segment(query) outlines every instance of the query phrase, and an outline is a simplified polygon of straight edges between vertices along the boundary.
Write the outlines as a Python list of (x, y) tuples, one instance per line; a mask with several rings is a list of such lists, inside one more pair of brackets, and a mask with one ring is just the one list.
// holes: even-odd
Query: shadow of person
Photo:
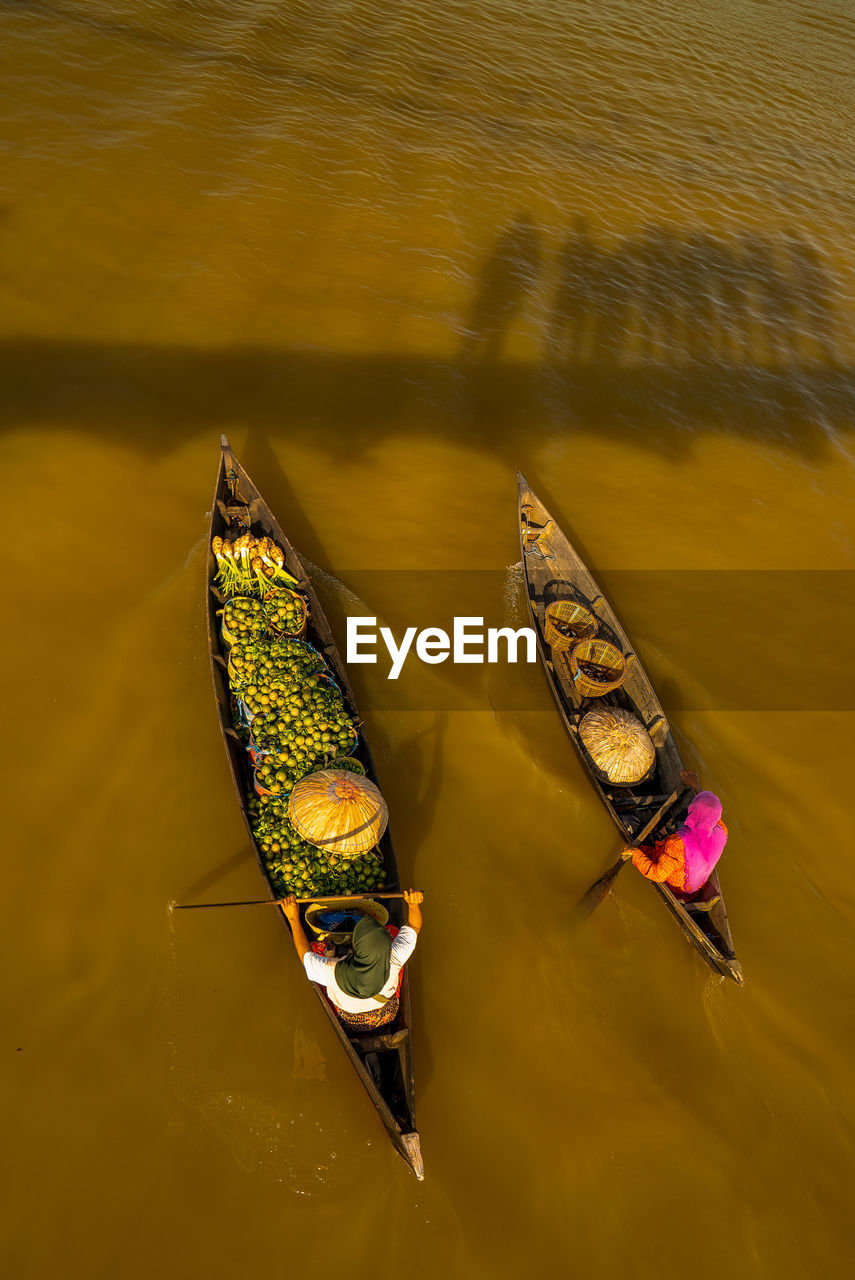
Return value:
[(685, 237), (682, 247), (679, 292), (680, 343), (683, 357), (692, 364), (720, 357), (726, 345), (722, 330), (724, 319), (721, 301), (723, 291), (722, 277), (727, 265), (722, 259), (719, 246), (713, 238), (702, 232), (692, 232)]
[(624, 242), (610, 252), (601, 253), (597, 269), (597, 324), (593, 327), (591, 361), (595, 365), (626, 364), (634, 359), (634, 339), (639, 330), (644, 293), (645, 278), (631, 245)]
[(673, 362), (675, 345), (681, 341), (681, 318), (679, 314), (679, 303), (683, 293), (682, 271), (684, 267), (682, 246), (677, 237), (667, 228), (651, 225), (635, 240), (633, 248), (639, 285), (639, 355), (642, 361), (668, 365)]
[(556, 266), (556, 280), (546, 338), (547, 356), (551, 364), (567, 366), (586, 363), (591, 359), (596, 336), (602, 263), (603, 255), (590, 234), (588, 218), (577, 215), (559, 251)]
[(521, 311), (539, 276), (542, 262), (541, 234), (526, 214), (519, 214), (501, 235), (493, 251), (485, 262), (467, 326), (467, 332), (461, 347), (461, 361), (465, 364), (494, 361), (500, 356), (506, 336), (515, 318)]
[(785, 237), (784, 246), (788, 255), (791, 290), (791, 305), (795, 314), (796, 326), (812, 346), (822, 364), (836, 365), (841, 361), (835, 338), (835, 318), (829, 294), (829, 280), (816, 249), (799, 233), (790, 233)]
[(751, 363), (777, 369), (799, 362), (800, 358), (796, 320), (798, 301), (792, 275), (786, 262), (781, 262), (768, 241), (752, 232), (741, 235), (743, 276), (747, 282), (751, 305), (745, 313), (745, 343), (746, 353)]

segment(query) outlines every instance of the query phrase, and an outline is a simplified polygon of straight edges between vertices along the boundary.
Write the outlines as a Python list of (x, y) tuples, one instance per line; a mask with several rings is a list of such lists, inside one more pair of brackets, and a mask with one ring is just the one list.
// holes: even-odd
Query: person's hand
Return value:
[(280, 904), (289, 923), (299, 923), (299, 908), (294, 895), (288, 895), (280, 900)]
[(422, 903), (424, 899), (424, 895), (421, 891), (412, 889), (403, 890), (403, 896), (406, 903), (410, 905), (418, 905)]
[(697, 791), (700, 787), (700, 782), (697, 773), (690, 771), (683, 771), (681, 774), (681, 780), (687, 785)]
[(626, 844), (621, 854), (621, 859), (625, 861), (631, 858), (636, 851), (636, 847), (630, 844)]

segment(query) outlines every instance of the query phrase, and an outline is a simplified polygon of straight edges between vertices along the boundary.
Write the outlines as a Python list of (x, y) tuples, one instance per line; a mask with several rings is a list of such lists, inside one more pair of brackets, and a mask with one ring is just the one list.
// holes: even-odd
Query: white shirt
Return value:
[(395, 995), (400, 970), (412, 954), (417, 942), (417, 933), (410, 925), (404, 925), (391, 943), (389, 979), (376, 997), (357, 998), (341, 990), (335, 980), (335, 968), (342, 958), (322, 957), (309, 950), (305, 955), (303, 961), (306, 974), (310, 980), (326, 988), (328, 997), (334, 1005), (349, 1013), (362, 1013), (382, 1008), (387, 999)]

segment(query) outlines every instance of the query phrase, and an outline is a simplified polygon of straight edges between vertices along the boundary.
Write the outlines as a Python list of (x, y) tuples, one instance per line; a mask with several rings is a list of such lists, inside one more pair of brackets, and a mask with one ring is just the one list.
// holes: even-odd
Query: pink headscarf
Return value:
[(685, 871), (684, 892), (694, 893), (704, 885), (712, 872), (722, 852), (727, 840), (727, 833), (718, 825), (722, 812), (722, 804), (716, 795), (709, 791), (701, 791), (690, 802), (685, 823), (677, 831), (683, 842), (685, 854)]

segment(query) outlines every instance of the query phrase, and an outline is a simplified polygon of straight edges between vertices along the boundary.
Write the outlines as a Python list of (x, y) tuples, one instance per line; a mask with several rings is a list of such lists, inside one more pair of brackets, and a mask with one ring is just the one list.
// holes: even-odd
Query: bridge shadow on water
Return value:
[(849, 431), (855, 411), (855, 377), (850, 367), (803, 367), (781, 370), (700, 361), (691, 369), (665, 366), (616, 369), (605, 365), (569, 366), (551, 370), (539, 365), (484, 360), (475, 369), (456, 362), (413, 357), (354, 356), (240, 345), (207, 349), (55, 339), (0, 339), (0, 374), (5, 390), (0, 413), (0, 430), (67, 427), (137, 443), (140, 448), (177, 446), (200, 431), (215, 432), (239, 423), (328, 450), (332, 461), (344, 446), (349, 455), (369, 448), (385, 435), (422, 434), (481, 448), (515, 466), (524, 463), (531, 437), (565, 428), (572, 435), (595, 434), (680, 457), (690, 451), (697, 432), (716, 431), (744, 439), (766, 439), (813, 457), (822, 453), (834, 431)]
[[(305, 441), (335, 457), (344, 446), (349, 456), (371, 447), (385, 434), (448, 438), (506, 459), (513, 466), (526, 463), (527, 440), (562, 431), (626, 440), (681, 459), (702, 431), (769, 440), (809, 457), (820, 455), (836, 432), (848, 431), (855, 408), (855, 371), (848, 357), (848, 335), (833, 304), (834, 290), (818, 253), (802, 236), (790, 232), (774, 240), (747, 233), (726, 239), (697, 230), (683, 235), (653, 225), (606, 248), (595, 241), (585, 220), (577, 218), (556, 252), (545, 250), (545, 237), (525, 214), (519, 214), (486, 251), (463, 333), (450, 335), (458, 349), (448, 357), (404, 354), (349, 355), (314, 347), (238, 344), (217, 347), (23, 336), (0, 338), (0, 373), (5, 391), (0, 408), (0, 428), (68, 427), (161, 448), (239, 423), (275, 438)], [(508, 339), (520, 324), (534, 321), (542, 339), (530, 359), (507, 356)]]

